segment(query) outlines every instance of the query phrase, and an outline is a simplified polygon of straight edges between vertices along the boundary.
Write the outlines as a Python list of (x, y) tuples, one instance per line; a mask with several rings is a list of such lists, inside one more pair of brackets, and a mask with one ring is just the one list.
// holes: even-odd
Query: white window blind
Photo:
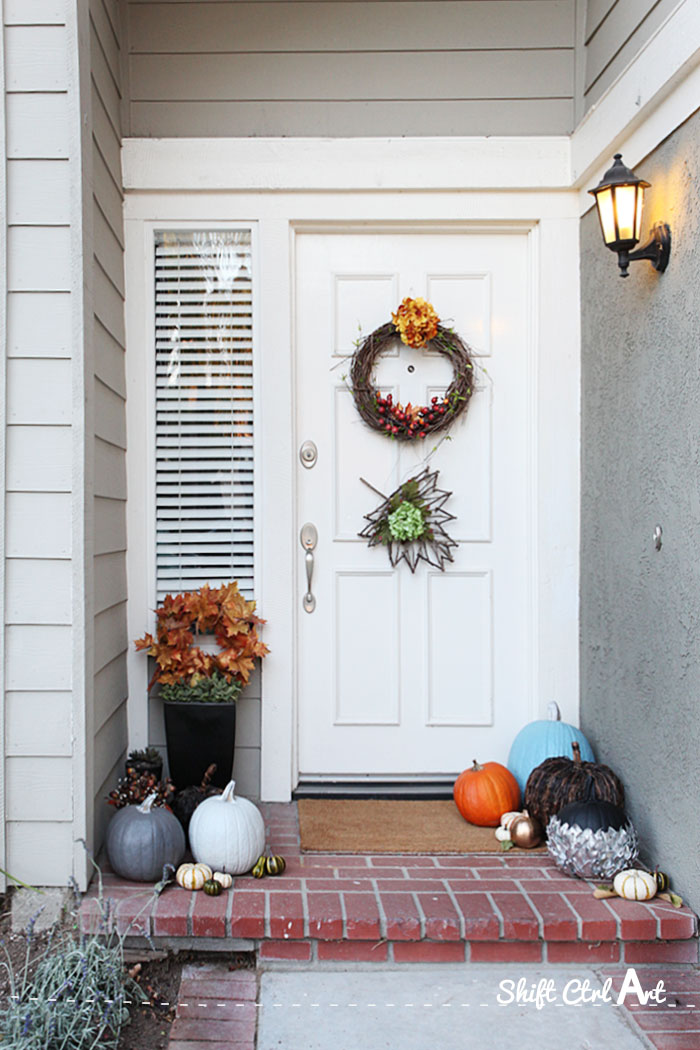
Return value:
[(204, 232), (163, 232), (156, 234), (155, 253), (156, 433), (156, 530), (157, 597), (236, 580), (248, 598), (254, 595), (254, 468), (252, 270), (250, 230)]

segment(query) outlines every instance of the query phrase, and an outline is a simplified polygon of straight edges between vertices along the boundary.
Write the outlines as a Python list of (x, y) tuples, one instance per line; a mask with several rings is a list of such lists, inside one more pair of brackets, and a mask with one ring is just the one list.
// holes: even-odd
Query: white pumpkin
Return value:
[(495, 829), (495, 836), (498, 841), (511, 841), (511, 833), (508, 827), (500, 826)]
[(212, 876), (213, 880), (219, 883), (223, 889), (227, 889), (231, 887), (233, 882), (233, 877), (229, 874), (215, 871)]
[(654, 875), (642, 870), (634, 869), (627, 869), (617, 874), (614, 879), (613, 886), (616, 893), (623, 899), (640, 901), (653, 898), (657, 891), (657, 883)]
[(212, 878), (212, 871), (210, 867), (204, 864), (192, 863), (183, 863), (177, 870), (175, 878), (177, 883), (185, 889), (197, 891), (202, 888), (205, 881)]
[(511, 825), (515, 820), (523, 815), (523, 813), (519, 811), (510, 811), (503, 814), (500, 819), (500, 826), (506, 829), (510, 829)]
[(250, 870), (257, 859), (265, 850), (265, 830), (263, 818), (256, 806), (246, 799), (234, 795), (235, 782), (231, 780), (222, 794), (205, 799), (195, 810), (189, 825), (189, 838), (192, 852), (196, 860), (206, 863), (218, 872), (236, 875), (242, 874)]

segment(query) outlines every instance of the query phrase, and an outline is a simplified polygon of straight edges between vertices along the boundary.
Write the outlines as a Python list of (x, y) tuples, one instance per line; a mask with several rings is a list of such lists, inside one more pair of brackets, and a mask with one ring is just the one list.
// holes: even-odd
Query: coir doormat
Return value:
[(459, 813), (453, 801), (303, 799), (298, 801), (298, 808), (302, 851), (321, 852), (420, 854), (429, 853), (468, 853), (501, 852), (501, 844), (495, 837), (493, 828), (483, 828), (467, 823)]

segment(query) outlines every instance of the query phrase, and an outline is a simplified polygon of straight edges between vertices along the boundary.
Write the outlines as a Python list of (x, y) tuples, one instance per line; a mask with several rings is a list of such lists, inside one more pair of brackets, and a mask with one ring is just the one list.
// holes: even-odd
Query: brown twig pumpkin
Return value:
[(528, 778), (525, 790), (524, 804), (530, 814), (546, 828), (549, 818), (557, 813), (566, 805), (584, 799), (592, 785), (595, 800), (609, 802), (624, 809), (624, 788), (620, 780), (609, 766), (592, 762), (582, 762), (579, 743), (575, 740), (572, 744), (573, 760), (565, 757), (555, 757), (547, 759), (534, 769)]
[(180, 822), (186, 834), (188, 833), (189, 823), (196, 808), (205, 799), (222, 793), (222, 789), (211, 785), (210, 781), (216, 770), (216, 764), (211, 764), (207, 769), (199, 786), (189, 786), (177, 792), (171, 807), (173, 812)]

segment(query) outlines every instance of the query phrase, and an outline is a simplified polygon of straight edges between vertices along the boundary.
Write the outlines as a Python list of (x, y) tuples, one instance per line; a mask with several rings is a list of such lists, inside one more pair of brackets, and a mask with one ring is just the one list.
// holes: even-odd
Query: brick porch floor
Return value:
[[(132, 923), (131, 934), (148, 934), (158, 943), (192, 947), (192, 939), (208, 950), (257, 950), (260, 963), (345, 961), (398, 963), (447, 961), (580, 963), (585, 964), (698, 964), (697, 919), (688, 908), (676, 909), (664, 901), (645, 903), (593, 899), (592, 884), (563, 876), (545, 854), (415, 855), (300, 854), (296, 804), (261, 804), (267, 825), (268, 850), (284, 855), (288, 864), (283, 876), (258, 880), (248, 876), (235, 878), (233, 888), (215, 899), (172, 886), (155, 899), (146, 885), (126, 882), (107, 871), (104, 876), (104, 894), (114, 899), (116, 921), (122, 930)], [(95, 923), (97, 886), (93, 883), (83, 902), (83, 925)]]

